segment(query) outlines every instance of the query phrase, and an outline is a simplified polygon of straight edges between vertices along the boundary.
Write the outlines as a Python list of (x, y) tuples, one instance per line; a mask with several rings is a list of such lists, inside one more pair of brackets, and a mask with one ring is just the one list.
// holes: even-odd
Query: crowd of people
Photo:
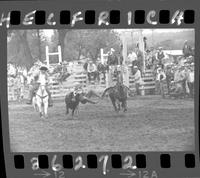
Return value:
[(166, 94), (176, 97), (186, 97), (188, 96), (193, 97), (194, 93), (194, 49), (189, 45), (187, 41), (185, 41), (182, 51), (183, 54), (177, 58), (173, 58), (172, 62), (169, 63), (169, 59), (164, 52), (163, 48), (159, 47), (157, 50), (153, 49), (149, 50), (148, 48), (143, 54), (137, 46), (136, 50), (131, 52), (128, 57), (131, 64), (132, 74), (135, 75), (135, 78), (140, 78), (139, 83), (140, 84), (136, 84), (136, 89), (138, 94), (139, 90), (138, 89), (142, 82), (141, 79), (143, 75), (144, 69), (143, 70), (144, 65), (143, 60), (145, 60), (145, 69), (152, 69), (154, 72), (155, 86), (156, 84), (155, 90), (156, 94), (161, 94), (164, 99)]
[[(140, 89), (143, 82), (142, 79), (144, 74), (144, 69), (152, 69), (154, 72), (155, 86), (155, 92), (165, 98), (166, 94), (176, 97), (184, 97), (188, 96), (193, 97), (194, 95), (194, 48), (193, 50), (186, 40), (183, 46), (183, 55), (176, 59), (174, 59), (172, 63), (165, 63), (166, 55), (161, 46), (157, 50), (153, 49), (147, 49), (143, 52), (140, 50), (138, 44), (135, 50), (129, 53), (128, 58), (129, 63), (131, 67), (131, 73), (134, 77), (135, 87), (137, 96), (141, 94), (141, 90)], [(114, 77), (118, 77), (121, 72), (119, 66), (123, 64), (123, 58), (121, 54), (116, 53), (112, 47), (107, 55), (107, 59), (103, 64), (101, 60), (94, 61), (90, 59), (86, 61), (83, 67), (88, 76), (88, 82), (90, 83), (94, 81), (100, 82), (100, 76), (102, 73), (104, 81), (106, 78), (106, 72), (110, 71)], [(12, 65), (8, 65), (8, 86), (15, 85), (21, 94), (20, 98), (23, 98), (24, 88), (25, 86), (30, 84), (30, 81), (37, 81), (36, 77), (41, 72), (40, 67), (44, 64), (38, 60), (32, 67), (28, 72), (25, 68), (18, 69), (14, 68)], [(48, 69), (52, 75), (56, 75), (58, 80), (63, 81), (70, 75), (66, 65), (63, 63), (59, 64), (52, 69)], [(30, 88), (29, 99), (30, 104), (33, 92), (36, 88)], [(45, 75), (47, 74), (47, 71), (44, 71)], [(51, 96), (49, 90), (47, 90), (50, 96)], [(31, 78), (31, 76), (35, 76), (35, 78)], [(128, 65), (126, 60), (126, 65)]]
[[(145, 74), (145, 69), (152, 69), (154, 73), (155, 87), (155, 93), (162, 95), (163, 98), (165, 98), (166, 94), (171, 96), (178, 97), (184, 97), (189, 96), (193, 97), (194, 93), (194, 50), (188, 43), (188, 41), (185, 41), (182, 51), (182, 55), (178, 57), (173, 57), (169, 61), (169, 56), (164, 52), (163, 47), (158, 47), (158, 49), (147, 49), (143, 52), (139, 49), (139, 45), (136, 46), (135, 50), (130, 52), (128, 56), (128, 64), (131, 68), (131, 73), (134, 77), (136, 93), (140, 96), (141, 92), (140, 89), (143, 83), (142, 79)], [(123, 64), (123, 58), (121, 54), (116, 54), (114, 49), (112, 47), (108, 54), (107, 60), (103, 63), (97, 61), (96, 63), (91, 60), (87, 61), (84, 65), (84, 68), (88, 76), (89, 84), (93, 80), (100, 81), (100, 74), (103, 74), (105, 80), (105, 73), (110, 70), (114, 78), (119, 75), (120, 71), (118, 66)]]

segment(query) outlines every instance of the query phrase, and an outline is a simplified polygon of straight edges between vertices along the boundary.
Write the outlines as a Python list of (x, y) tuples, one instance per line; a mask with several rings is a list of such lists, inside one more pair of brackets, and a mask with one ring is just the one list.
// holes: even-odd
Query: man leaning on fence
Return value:
[[(34, 80), (35, 80), (33, 84), (33, 86), (30, 90), (29, 92), (29, 96), (27, 104), (31, 104), (32, 103), (32, 99), (35, 93), (38, 89), (41, 81), (44, 80), (47, 82), (45, 83), (49, 83), (49, 79), (48, 72), (47, 74), (48, 68), (45, 66), (44, 66), (40, 67), (40, 69), (39, 73), (38, 73), (34, 76)], [(49, 107), (53, 106), (53, 103), (50, 91), (49, 90), (47, 84), (46, 86), (46, 90), (49, 96)]]
[(134, 65), (134, 72), (135, 70), (134, 74), (134, 78), (136, 91), (137, 95), (140, 95), (140, 88), (142, 81), (141, 72), (136, 65), (135, 67)]

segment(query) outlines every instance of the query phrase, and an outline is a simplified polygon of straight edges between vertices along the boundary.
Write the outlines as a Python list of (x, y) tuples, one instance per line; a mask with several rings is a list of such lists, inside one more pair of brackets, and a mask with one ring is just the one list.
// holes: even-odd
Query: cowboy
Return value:
[(134, 75), (135, 85), (137, 95), (140, 95), (140, 88), (139, 90), (142, 81), (141, 72), (137, 66), (134, 66), (134, 71), (135, 71)]
[[(32, 103), (32, 99), (36, 91), (38, 90), (40, 83), (48, 83), (49, 81), (48, 72), (47, 74), (48, 68), (45, 66), (41, 66), (39, 70), (40, 70), (39, 73), (34, 76), (35, 81), (31, 90), (30, 89), (29, 98), (27, 104), (31, 104)], [(49, 96), (49, 107), (53, 106), (53, 102), (52, 99), (51, 94), (46, 84), (46, 90)]]

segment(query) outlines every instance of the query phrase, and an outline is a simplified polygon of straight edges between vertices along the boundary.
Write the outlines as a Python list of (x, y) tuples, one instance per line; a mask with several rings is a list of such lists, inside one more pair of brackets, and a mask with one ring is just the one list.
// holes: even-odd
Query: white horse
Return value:
[(35, 110), (38, 111), (39, 111), (41, 119), (42, 118), (48, 118), (48, 112), (47, 114), (48, 108), (48, 103), (49, 97), (45, 87), (47, 85), (43, 84), (40, 84), (35, 96), (33, 98), (32, 102)]

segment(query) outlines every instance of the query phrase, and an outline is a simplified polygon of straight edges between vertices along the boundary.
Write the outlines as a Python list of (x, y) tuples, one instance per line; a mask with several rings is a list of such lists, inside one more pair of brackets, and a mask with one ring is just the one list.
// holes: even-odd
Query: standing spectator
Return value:
[(158, 49), (157, 56), (158, 64), (163, 70), (164, 66), (163, 64), (163, 60), (165, 57), (165, 53), (164, 55), (163, 49), (164, 48), (160, 47)]
[(132, 73), (133, 73), (134, 67), (135, 65), (136, 67), (137, 60), (137, 56), (135, 52), (134, 51), (128, 55), (128, 58), (131, 64)]
[(107, 68), (106, 64), (98, 63), (97, 68), (99, 75), (102, 73), (103, 75), (103, 80), (106, 80), (106, 72)]
[(146, 67), (147, 69), (151, 69), (153, 64), (152, 59), (152, 54), (150, 50), (146, 50), (146, 61), (145, 59), (146, 63), (145, 61)]
[(194, 63), (192, 63), (188, 71), (187, 72), (187, 83), (189, 90), (190, 97), (193, 97), (194, 95)]
[(114, 52), (115, 52), (115, 51), (112, 47), (108, 55), (107, 65), (111, 66), (118, 65), (118, 59)]
[(165, 97), (164, 86), (164, 82), (166, 78), (166, 76), (162, 68), (158, 68), (158, 72), (157, 79), (159, 82), (159, 88), (160, 92), (159, 92), (164, 99)]
[(160, 69), (159, 65), (155, 65), (154, 70), (155, 84), (155, 92), (156, 94), (160, 94), (160, 84), (158, 76), (158, 69)]
[(168, 65), (166, 68), (166, 76), (167, 90), (169, 95), (170, 93), (170, 88), (171, 82), (173, 79), (173, 74), (171, 68), (172, 67)]
[(142, 70), (143, 68), (143, 59), (144, 57), (142, 52), (139, 48), (139, 46), (137, 46), (136, 50), (137, 60), (136, 65), (138, 66), (139, 70), (143, 71)]
[(134, 78), (136, 90), (137, 95), (140, 95), (140, 89), (139, 89), (142, 83), (142, 81), (141, 72), (137, 66), (134, 66), (134, 72), (135, 70), (134, 74)]
[(179, 66), (178, 69), (174, 74), (174, 80), (176, 87), (176, 92), (177, 94), (185, 96), (186, 92), (186, 75), (184, 70), (183, 72), (184, 66)]
[(145, 37), (143, 37), (144, 47), (145, 52), (147, 49), (147, 38)]
[(96, 74), (97, 68), (95, 64), (91, 61), (89, 61), (87, 68), (88, 75), (88, 79), (90, 83), (93, 76), (95, 80), (96, 78)]
[(185, 97), (187, 92), (186, 89), (186, 81), (187, 77), (186, 73), (185, 66), (181, 66), (180, 69), (180, 78), (181, 76), (180, 80), (181, 78), (183, 89), (184, 95)]
[(193, 54), (193, 53), (192, 49), (190, 45), (188, 45), (188, 41), (187, 40), (184, 42), (183, 51), (184, 58), (186, 58)]
[(87, 71), (88, 63), (88, 61), (86, 61), (83, 66), (84, 70)]

